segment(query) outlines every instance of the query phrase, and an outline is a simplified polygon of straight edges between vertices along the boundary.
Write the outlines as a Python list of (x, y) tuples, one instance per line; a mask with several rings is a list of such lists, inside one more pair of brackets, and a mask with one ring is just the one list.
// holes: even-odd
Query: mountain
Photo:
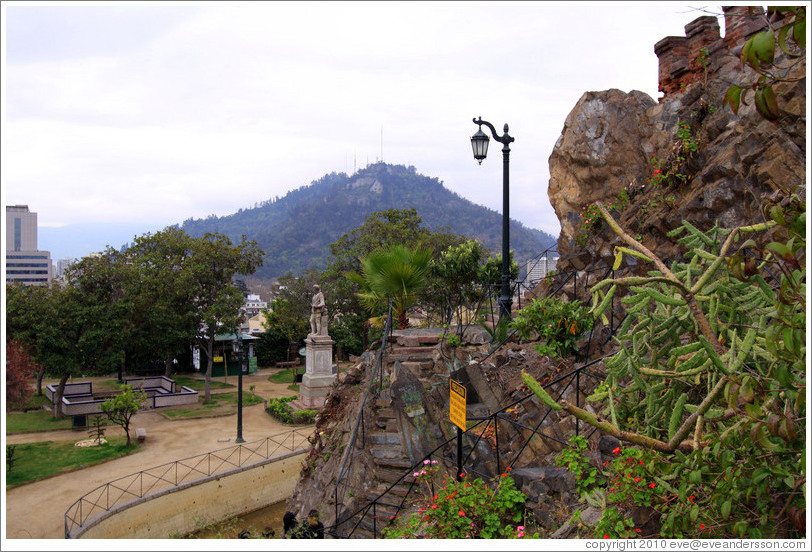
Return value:
[[(390, 209), (415, 208), (424, 225), (433, 230), (446, 226), (453, 232), (480, 240), (484, 245), (497, 253), (501, 252), (501, 214), (465, 199), (444, 187), (440, 181), (417, 173), (414, 167), (376, 163), (349, 176), (345, 173), (331, 173), (308, 185), (289, 192), (283, 198), (273, 198), (251, 209), (243, 209), (229, 216), (185, 220), (180, 227), (192, 236), (201, 236), (207, 232), (221, 232), (237, 242), (243, 234), (254, 240), (265, 253), (264, 263), (255, 276), (262, 278), (278, 277), (288, 272), (296, 274), (309, 268), (325, 269), (330, 255), (329, 245), (343, 235), (362, 225), (370, 213)], [(511, 248), (517, 261), (530, 259), (556, 243), (556, 238), (539, 230), (528, 228), (511, 219)]]

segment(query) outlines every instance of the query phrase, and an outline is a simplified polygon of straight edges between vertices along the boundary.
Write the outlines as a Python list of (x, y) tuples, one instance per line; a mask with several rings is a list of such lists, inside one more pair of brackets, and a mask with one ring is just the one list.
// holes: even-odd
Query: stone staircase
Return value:
[[(379, 539), (382, 528), (387, 526), (404, 498), (408, 493), (414, 479), (408, 471), (414, 466), (402, 444), (400, 430), (389, 389), (387, 386), (382, 390), (373, 406), (373, 419), (366, 437), (366, 446), (374, 465), (370, 466), (369, 472), (374, 484), (367, 491), (364, 496), (370, 503), (376, 499), (392, 485), (397, 483), (375, 506), (360, 523), (352, 536), (359, 538), (372, 538), (376, 532)], [(441, 335), (404, 335), (396, 331), (392, 335), (392, 342), (386, 356), (385, 374), (391, 374), (395, 362), (399, 362), (417, 376), (424, 378), (431, 376)]]

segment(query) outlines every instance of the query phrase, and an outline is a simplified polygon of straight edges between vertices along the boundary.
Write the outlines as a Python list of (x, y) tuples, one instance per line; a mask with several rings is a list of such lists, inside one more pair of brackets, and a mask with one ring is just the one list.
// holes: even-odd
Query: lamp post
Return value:
[(244, 355), (242, 339), (242, 336), (238, 329), (236, 338), (233, 342), (234, 346), (234, 350), (238, 356), (238, 401), (237, 424), (237, 435), (234, 443), (241, 443), (245, 442), (242, 436), (242, 395), (243, 361)]
[(479, 129), (471, 138), (474, 157), (480, 164), (487, 156), (489, 138), (481, 129), (482, 125), (488, 127), (495, 140), (503, 144), (503, 216), (502, 239), (502, 261), (501, 292), (499, 300), (500, 312), (498, 324), (510, 320), (512, 302), (510, 284), (509, 218), (509, 166), (510, 144), (515, 139), (508, 134), (508, 125), (504, 124), (504, 134), (500, 137), (491, 123), (479, 118), (472, 119), (474, 123), (479, 125)]

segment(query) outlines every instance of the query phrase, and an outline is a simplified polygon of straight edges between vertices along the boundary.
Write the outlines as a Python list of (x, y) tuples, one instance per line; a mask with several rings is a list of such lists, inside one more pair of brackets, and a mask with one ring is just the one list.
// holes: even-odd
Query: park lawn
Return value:
[(23, 411), (38, 410), (51, 405), (50, 401), (45, 394), (39, 395), (33, 393), (25, 397), (23, 403), (16, 403), (7, 407), (7, 410), (12, 411)]
[(67, 441), (48, 441), (32, 443), (23, 443), (14, 445), (14, 464), (11, 470), (6, 471), (6, 487), (24, 484), (55, 475), (76, 470), (106, 461), (128, 455), (138, 450), (137, 444), (126, 445), (126, 437), (122, 436), (107, 437), (108, 443), (99, 446), (87, 447), (75, 447), (75, 440)]
[[(173, 376), (172, 378), (178, 386), (184, 386), (199, 392), (204, 390), (205, 386), (205, 380), (184, 376)], [(234, 384), (211, 380), (210, 383), (210, 389), (214, 389), (235, 388)], [(238, 378), (234, 375), (235, 380)]]
[(45, 431), (53, 431), (71, 429), (72, 425), (72, 417), (65, 417), (61, 419), (54, 419), (52, 412), (41, 410), (34, 410), (26, 412), (9, 412), (6, 416), (6, 435), (10, 434)]
[[(187, 419), (230, 415), (237, 412), (237, 404), (238, 392), (225, 392), (211, 395), (211, 399), (207, 401), (200, 399), (196, 404), (164, 408), (160, 409), (160, 413), (172, 419)], [(249, 406), (263, 402), (262, 398), (250, 392), (243, 391), (243, 407)]]
[(269, 376), (268, 377), (268, 381), (279, 384), (283, 384), (288, 383), (288, 389), (298, 392), (299, 388), (298, 384), (294, 383), (294, 372), (290, 369), (283, 369)]

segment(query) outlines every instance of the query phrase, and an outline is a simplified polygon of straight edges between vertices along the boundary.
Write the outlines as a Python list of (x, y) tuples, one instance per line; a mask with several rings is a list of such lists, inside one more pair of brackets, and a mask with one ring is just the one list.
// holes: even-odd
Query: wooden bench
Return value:
[(300, 365), (300, 361), (296, 360), (295, 361), (291, 361), (275, 362), (274, 365), (276, 367), (280, 367), (287, 368), (291, 367), (298, 366)]
[(147, 435), (146, 432), (145, 428), (136, 428), (135, 433), (135, 435), (138, 441), (141, 442), (145, 441)]

